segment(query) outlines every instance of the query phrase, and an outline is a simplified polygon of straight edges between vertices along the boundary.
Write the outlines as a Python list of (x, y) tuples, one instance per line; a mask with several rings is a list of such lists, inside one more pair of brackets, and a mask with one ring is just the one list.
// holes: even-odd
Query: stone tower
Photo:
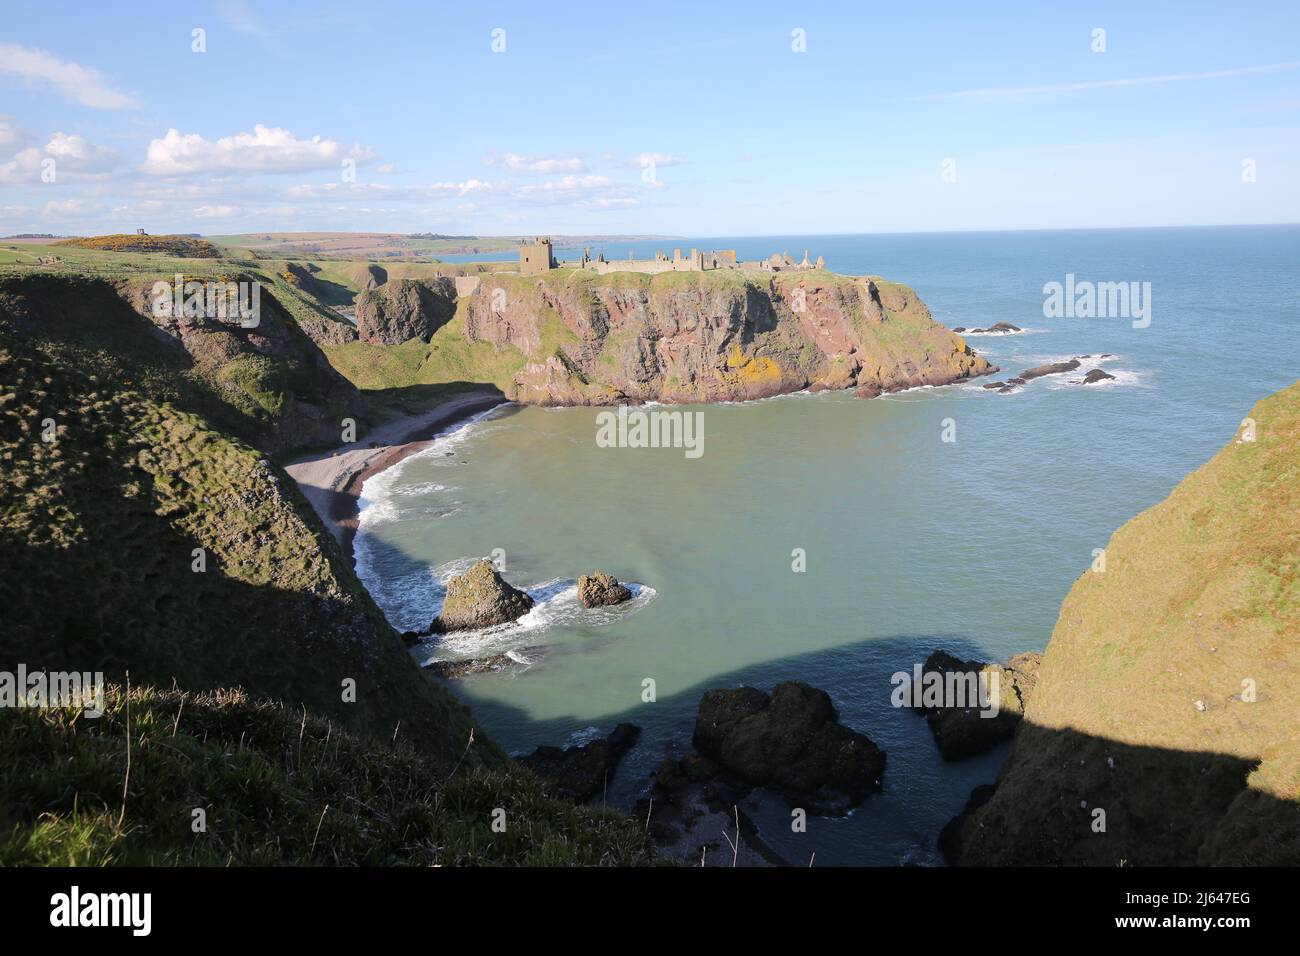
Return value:
[(521, 242), (519, 254), (519, 270), (521, 275), (535, 275), (554, 269), (556, 264), (553, 254), (551, 239), (547, 237), (538, 237), (532, 242)]

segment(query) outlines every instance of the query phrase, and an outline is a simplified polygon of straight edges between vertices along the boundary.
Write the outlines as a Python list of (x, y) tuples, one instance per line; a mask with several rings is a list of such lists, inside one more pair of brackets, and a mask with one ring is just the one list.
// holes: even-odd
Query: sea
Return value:
[[(439, 609), (447, 580), (481, 556), (496, 560), (507, 580), (533, 594), (538, 606), (517, 624), (436, 639), (414, 651), (421, 662), (509, 653), (518, 666), (451, 683), (485, 732), (511, 752), (584, 743), (629, 720), (643, 732), (597, 802), (630, 808), (667, 756), (689, 751), (698, 700), (709, 689), (803, 681), (829, 692), (842, 720), (888, 752), (882, 791), (842, 818), (811, 817), (799, 833), (783, 800), (758, 790), (741, 805), (774, 851), (796, 865), (942, 865), (935, 839), (977, 784), (994, 781), (1008, 746), (961, 762), (942, 761), (924, 719), (894, 705), (895, 679), (941, 648), (963, 657), (994, 660), (1047, 647), (1063, 598), (1120, 525), (1167, 496), (1178, 482), (1237, 436), (1256, 401), (1300, 378), (1300, 226), (1271, 226), (936, 234), (712, 237), (592, 246), (612, 259), (673, 248), (735, 249), (741, 259), (807, 252), (838, 273), (880, 275), (913, 287), (941, 324), (973, 328), (1011, 322), (1020, 333), (967, 335), (968, 343), (1009, 374), (1082, 355), (1080, 371), (1038, 379), (1006, 395), (980, 387), (987, 379), (863, 400), (846, 393), (795, 394), (747, 403), (678, 407), (703, 416), (703, 454), (690, 458), (679, 448), (600, 447), (596, 409), (502, 406), (442, 434), (428, 448), (365, 482), (355, 549), (359, 575), (397, 630), (425, 628)], [(1066, 314), (1047, 305), (1052, 284), (1127, 283), (1144, 297), (1145, 316)], [(584, 610), (576, 597), (576, 578), (599, 568), (630, 584), (635, 598), (614, 608)], [(1079, 383), (1091, 367), (1115, 376), (1096, 385)]]

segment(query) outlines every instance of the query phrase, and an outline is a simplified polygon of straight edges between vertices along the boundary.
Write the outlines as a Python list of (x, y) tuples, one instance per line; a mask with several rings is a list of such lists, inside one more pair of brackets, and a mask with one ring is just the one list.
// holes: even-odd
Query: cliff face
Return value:
[(355, 305), (359, 336), (362, 342), (390, 345), (397, 345), (414, 338), (426, 341), (455, 313), (455, 286), (450, 278), (438, 277), (420, 280), (399, 278), (376, 286), (367, 284), (356, 297)]
[(84, 277), (35, 275), (0, 279), (0, 330), (27, 337), (53, 348), (94, 351), (113, 356), (139, 376), (167, 381), (169, 389), (181, 388), (223, 427), (269, 453), (307, 445), (339, 443), (343, 418), (363, 419), (362, 403), (356, 388), (333, 368), (319, 348), (265, 287), (260, 293), (260, 319), (255, 329), (209, 318), (154, 314), (153, 279), (120, 279), (112, 281)]
[(1300, 864), (1300, 578), (1300, 382), (1258, 404), (1250, 413), (1254, 441), (1234, 441), (1181, 483), (1166, 500), (1124, 525), (1106, 547), (1104, 572), (1085, 572), (1064, 602), (1025, 719), (992, 797), (960, 830), (960, 862), (967, 864)]
[(753, 399), (804, 389), (857, 388), (865, 397), (922, 384), (944, 384), (992, 371), (959, 337), (934, 321), (912, 290), (880, 279), (842, 277), (824, 271), (757, 278), (734, 272), (596, 275), (560, 269), (543, 277), (489, 276), (462, 304), (458, 314), (464, 341), (490, 344), (497, 353), (518, 353), (518, 365), (503, 386), (512, 399), (533, 404), (615, 404), (627, 401), (691, 402)]

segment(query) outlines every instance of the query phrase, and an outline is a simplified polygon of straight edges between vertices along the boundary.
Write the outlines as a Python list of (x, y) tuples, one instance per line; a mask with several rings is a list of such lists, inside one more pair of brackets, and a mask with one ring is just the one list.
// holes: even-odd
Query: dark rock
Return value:
[(516, 620), (528, 612), (534, 605), (533, 599), (524, 591), (514, 588), (502, 579), (490, 562), (481, 559), (466, 572), (450, 579), (441, 613), (432, 621), (430, 633), (445, 633), (458, 630), (475, 630)]
[(991, 799), (996, 789), (994, 784), (983, 784), (974, 787), (962, 810), (941, 829), (938, 839), (937, 847), (949, 864), (953, 866), (960, 865), (961, 833), (968, 818)]
[(968, 330), (964, 327), (955, 327), (951, 330), (955, 333), (962, 333)]
[(1008, 322), (1000, 321), (988, 327), (985, 331), (990, 332), (1019, 332), (1023, 329)]
[(1028, 380), (1048, 375), (1074, 371), (1080, 367), (1080, 361), (1075, 358), (1065, 362), (1053, 363), (1032, 368), (1021, 372), (1019, 377), (1024, 380)]
[(394, 345), (416, 338), (426, 341), (454, 315), (456, 298), (454, 282), (445, 276), (432, 279), (395, 279), (383, 285), (364, 289), (356, 296), (356, 319), (360, 339), (364, 342)]
[(1091, 370), (1087, 373), (1082, 381), (1083, 384), (1092, 384), (1106, 380), (1112, 380), (1116, 377), (1099, 368)]
[[(922, 667), (922, 687), (913, 687), (912, 706), (925, 715), (944, 760), (957, 760), (985, 752), (1013, 736), (1023, 716), (1025, 704), (1036, 683), (1041, 654), (1031, 653), (1016, 655), (1003, 664), (986, 664), (976, 661), (964, 661), (939, 649), (931, 654)], [(943, 692), (932, 697), (926, 690), (927, 674), (937, 674), (943, 681)], [(990, 708), (982, 708), (980, 698), (981, 687), (989, 700)], [(995, 678), (998, 698), (992, 701)]]
[(408, 631), (401, 632), (401, 638), (407, 646), (414, 646), (419, 643), (422, 637), (426, 636), (427, 632)]
[[(679, 758), (667, 757), (656, 775), (650, 798), (639, 801), (634, 807), (633, 817), (648, 821), (647, 833), (664, 854), (692, 866), (705, 865), (777, 866), (791, 865), (761, 839), (757, 827), (738, 805), (753, 787), (709, 758), (691, 754)], [(732, 850), (738, 828), (740, 832), (739, 848)]]
[(802, 682), (786, 682), (778, 685), (770, 696), (754, 688), (710, 691), (701, 697), (693, 741), (701, 755), (713, 761), (748, 784), (776, 790), (791, 804), (819, 814), (842, 814), (881, 788), (886, 754), (867, 737), (841, 725), (829, 695)]
[(582, 605), (587, 608), (614, 605), (627, 601), (632, 597), (632, 592), (625, 586), (619, 583), (613, 576), (596, 570), (592, 575), (581, 575), (578, 581), (578, 593)]
[(585, 802), (604, 792), (618, 762), (638, 741), (641, 731), (638, 726), (628, 723), (621, 723), (606, 737), (581, 746), (562, 748), (551, 746), (540, 746), (531, 754), (517, 758), (517, 762), (526, 767), (551, 784), (557, 794), (579, 802)]
[(1024, 385), (1026, 380), (1021, 377), (1015, 377), (1007, 379), (1007, 383), (1010, 385)]
[(981, 388), (988, 389), (1002, 389), (1007, 387), (1007, 383), (1004, 381), (996, 381), (994, 382), (982, 384)]
[(426, 664), (425, 668), (441, 678), (449, 680), (459, 679), (470, 674), (493, 672), (520, 665), (520, 661), (503, 653), (486, 657), (452, 661), (434, 661)]

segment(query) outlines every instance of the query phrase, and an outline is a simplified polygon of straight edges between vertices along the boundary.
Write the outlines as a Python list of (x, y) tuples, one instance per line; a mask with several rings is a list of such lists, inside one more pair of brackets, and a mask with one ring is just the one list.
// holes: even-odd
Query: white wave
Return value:
[(1054, 389), (1080, 387), (1095, 389), (1123, 387), (1149, 387), (1145, 382), (1145, 374), (1137, 371), (1116, 369), (1105, 369), (1113, 378), (1085, 385), (1080, 377), (1093, 369), (1084, 365), (1074, 372), (1051, 376), (1044, 379), (1048, 388)]
[(965, 338), (973, 337), (978, 338), (990, 337), (997, 338), (1015, 336), (1029, 334), (1049, 333), (1050, 329), (1021, 328), (1015, 331), (976, 331), (968, 329), (965, 331), (954, 333)]
[[(523, 588), (535, 601), (533, 608), (516, 621), (479, 630), (454, 632), (439, 636), (429, 644), (430, 660), (466, 657), (478, 657), (519, 650), (536, 645), (539, 634), (557, 627), (575, 625), (603, 627), (617, 622), (647, 606), (658, 593), (654, 588), (634, 582), (623, 582), (634, 595), (629, 601), (614, 606), (588, 609), (583, 607), (578, 597), (576, 582), (571, 579), (554, 579)], [(455, 574), (463, 573), (478, 558), (461, 558), (432, 569), (431, 573), (438, 582), (438, 612), (445, 593), (445, 584)]]

